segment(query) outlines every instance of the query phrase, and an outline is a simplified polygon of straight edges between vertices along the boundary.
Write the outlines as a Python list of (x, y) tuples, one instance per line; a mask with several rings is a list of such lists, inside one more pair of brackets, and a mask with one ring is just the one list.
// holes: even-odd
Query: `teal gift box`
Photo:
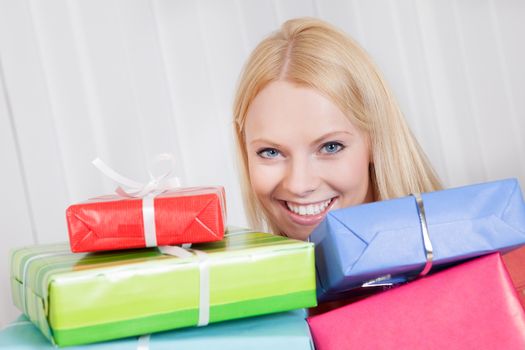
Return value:
[[(196, 328), (189, 328), (165, 332), (139, 337), (134, 337), (117, 340), (86, 345), (68, 347), (65, 349), (78, 350), (169, 350), (174, 349), (197, 350), (205, 349), (212, 350), (242, 350), (246, 349), (255, 350), (278, 349), (295, 350), (313, 350), (309, 329), (305, 320), (306, 314), (304, 309), (293, 311), (224, 322)], [(56, 349), (25, 316), (20, 316), (18, 320), (6, 326), (0, 333), (0, 349), (19, 350), (49, 350)]]

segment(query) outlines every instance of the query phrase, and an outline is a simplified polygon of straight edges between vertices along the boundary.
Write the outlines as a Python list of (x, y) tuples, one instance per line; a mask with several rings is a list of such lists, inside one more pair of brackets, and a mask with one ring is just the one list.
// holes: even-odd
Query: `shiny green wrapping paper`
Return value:
[[(202, 259), (196, 254), (183, 258), (163, 254), (156, 248), (86, 254), (71, 254), (67, 244), (61, 245), (44, 245), (22, 248), (13, 252), (11, 256), (12, 292), (15, 304), (38, 326), (45, 336), (61, 346), (83, 344), (197, 325), (199, 317), (200, 278)], [(222, 241), (195, 245), (191, 248), (205, 253), (209, 271), (209, 323), (314, 306), (316, 302), (313, 244), (264, 233), (241, 230), (229, 230)]]

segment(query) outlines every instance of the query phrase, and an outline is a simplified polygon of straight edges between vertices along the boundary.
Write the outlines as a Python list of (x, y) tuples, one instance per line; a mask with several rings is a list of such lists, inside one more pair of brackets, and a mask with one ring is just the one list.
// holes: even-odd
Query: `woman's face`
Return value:
[(368, 138), (366, 134), (354, 126), (336, 105), (314, 89), (282, 81), (277, 81), (269, 84), (255, 97), (248, 110), (245, 128), (245, 134), (251, 187), (269, 215), (269, 218), (282, 234), (297, 239), (305, 240), (330, 209), (340, 208), (372, 201), (372, 192), (369, 179), (370, 152)]

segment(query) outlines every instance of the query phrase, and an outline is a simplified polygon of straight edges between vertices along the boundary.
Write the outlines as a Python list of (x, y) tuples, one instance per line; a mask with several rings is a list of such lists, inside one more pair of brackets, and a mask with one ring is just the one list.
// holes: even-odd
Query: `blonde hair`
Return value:
[(239, 159), (241, 183), (247, 215), (251, 225), (257, 229), (269, 229), (279, 234), (250, 186), (250, 178), (244, 132), (244, 126), (249, 106), (257, 94), (269, 83), (273, 81), (282, 80), (317, 90), (332, 100), (350, 120), (356, 126), (367, 133), (370, 139), (371, 155), (370, 177), (375, 200), (383, 200), (407, 195), (411, 193), (435, 191), (441, 188), (441, 184), (418, 143), (411, 132), (394, 98), (382, 76), (365, 51), (345, 33), (325, 22), (312, 18), (299, 18), (286, 21), (279, 30), (266, 38), (252, 52), (241, 74), (234, 105), (234, 132)]

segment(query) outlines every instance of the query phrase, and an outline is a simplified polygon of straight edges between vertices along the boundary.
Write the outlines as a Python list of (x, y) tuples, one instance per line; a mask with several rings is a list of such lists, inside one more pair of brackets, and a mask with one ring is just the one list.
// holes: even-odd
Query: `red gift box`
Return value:
[(491, 254), (448, 269), (321, 315), (308, 318), (316, 350), (341, 349), (513, 349), (525, 349), (525, 312), (521, 306), (511, 280), (499, 254)]
[(518, 296), (523, 307), (525, 308), (525, 246), (519, 248), (509, 252), (503, 255), (503, 260), (512, 280), (517, 292)]
[[(223, 187), (201, 187), (172, 190), (147, 198), (130, 198), (113, 195), (95, 198), (86, 202), (70, 206), (66, 212), (71, 250), (75, 252), (91, 252), (107, 250), (115, 250), (179, 244), (205, 242), (221, 240), (224, 236), (225, 224), (225, 196)], [(146, 200), (151, 204), (146, 206)]]

